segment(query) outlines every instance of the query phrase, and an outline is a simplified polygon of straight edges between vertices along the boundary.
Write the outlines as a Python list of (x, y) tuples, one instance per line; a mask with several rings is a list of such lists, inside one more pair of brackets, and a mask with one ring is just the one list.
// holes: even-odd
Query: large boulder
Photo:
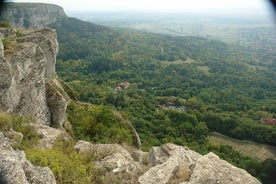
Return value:
[(149, 164), (151, 167), (150, 169), (139, 177), (138, 180), (140, 184), (167, 184), (171, 183), (192, 184), (219, 184), (217, 183), (242, 184), (246, 183), (253, 184), (260, 184), (260, 182), (244, 170), (238, 168), (223, 160), (219, 159), (219, 157), (213, 153), (208, 154), (203, 156), (196, 152), (186, 147), (174, 145), (175, 144), (166, 144), (159, 147), (154, 147), (150, 150), (149, 155)]
[(53, 148), (53, 147), (57, 140), (58, 141), (71, 141), (72, 139), (71, 137), (66, 131), (50, 127), (45, 125), (37, 124), (33, 124), (32, 126), (34, 127), (36, 132), (40, 135), (41, 135), (41, 139), (38, 142), (37, 147), (40, 149), (46, 149)]
[(197, 160), (201, 155), (187, 148), (188, 147), (179, 146), (172, 144), (166, 144), (159, 147), (154, 147), (150, 149), (149, 156), (149, 165), (152, 167), (145, 173), (139, 177), (139, 181), (141, 184), (145, 184), (149, 183), (154, 184), (165, 184), (173, 182), (177, 182), (178, 183), (182, 181), (188, 181), (192, 172), (191, 169)]
[(187, 147), (179, 146), (174, 144), (168, 143), (169, 144), (165, 144), (159, 147), (152, 147), (149, 153), (149, 164), (151, 167), (154, 166), (161, 164), (167, 161), (170, 157), (174, 156), (178, 157), (186, 164), (190, 166), (191, 165), (195, 163), (195, 162), (201, 155), (196, 152), (191, 150)]
[(54, 175), (48, 167), (45, 167), (33, 166), (30, 161), (26, 159), (25, 154), (23, 151), (16, 151), (12, 148), (10, 143), (8, 139), (0, 132), (0, 183), (3, 184), (30, 184), (28, 183), (35, 184), (54, 184), (56, 183)]
[(199, 158), (196, 163), (194, 167), (193, 172), (189, 181), (189, 184), (216, 184), (220, 183), (235, 184), (260, 184), (260, 183), (257, 179), (253, 177), (248, 173), (244, 170), (236, 167), (232, 165), (224, 160), (220, 159), (218, 156), (211, 152), (212, 153), (210, 153)]
[(143, 168), (139, 163), (134, 161), (129, 152), (121, 146), (117, 144), (92, 144), (88, 142), (82, 141), (78, 141), (78, 142), (75, 146), (75, 150), (81, 153), (89, 154), (93, 154), (95, 159), (96, 159), (95, 164), (96, 167), (100, 169), (104, 170), (105, 176), (105, 177), (109, 177), (110, 176), (114, 178), (115, 177), (119, 178), (119, 182), (128, 184), (129, 183), (138, 183), (137, 179), (140, 172), (142, 172)]

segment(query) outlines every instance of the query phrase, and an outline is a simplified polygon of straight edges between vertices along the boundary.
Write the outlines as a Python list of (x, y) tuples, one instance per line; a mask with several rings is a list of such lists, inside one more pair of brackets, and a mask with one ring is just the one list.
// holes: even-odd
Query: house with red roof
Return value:
[(265, 124), (270, 125), (276, 125), (276, 119), (274, 118), (261, 118), (261, 120), (260, 121)]

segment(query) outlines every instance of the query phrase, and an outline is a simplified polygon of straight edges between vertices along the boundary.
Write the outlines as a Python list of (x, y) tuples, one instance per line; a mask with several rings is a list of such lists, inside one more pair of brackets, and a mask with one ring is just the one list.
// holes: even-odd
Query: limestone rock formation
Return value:
[(16, 36), (10, 28), (1, 28), (0, 31), (3, 39), (9, 39), (11, 46), (3, 52), (3, 45), (0, 46), (0, 95), (0, 107), (8, 112), (18, 113), (28, 117), (33, 117), (36, 123), (61, 128), (66, 119), (66, 110), (69, 98), (63, 90), (55, 76), (55, 67), (56, 57), (58, 50), (58, 46), (56, 32), (51, 29), (46, 29), (22, 32), (20, 36)]
[(8, 139), (4, 137), (4, 136), (0, 131), (0, 183), (7, 184), (27, 184), (31, 183), (36, 184), (40, 183), (43, 184), (54, 184), (56, 183), (54, 175), (48, 167), (43, 167), (33, 166), (30, 162), (30, 161), (26, 159), (25, 154), (23, 151), (16, 151), (12, 148), (10, 143)]
[[(62, 128), (63, 124), (66, 120), (66, 111), (67, 105), (70, 99), (64, 91), (56, 77), (55, 70), (56, 57), (58, 50), (58, 45), (55, 31), (51, 29), (33, 30), (34, 31), (27, 30), (17, 34), (16, 29), (6, 28), (0, 28), (0, 108), (5, 111), (20, 114), (34, 120), (33, 125), (37, 133), (43, 136), (39, 141), (37, 146), (41, 149), (51, 148), (56, 140), (61, 137), (66, 140), (71, 138)], [(15, 151), (11, 146), (12, 141), (5, 138), (0, 131), (0, 183), (14, 184), (29, 183), (39, 183), (52, 184), (56, 183), (54, 175), (48, 167), (38, 167), (34, 166), (26, 159), (24, 151)], [(21, 140), (23, 135), (11, 130), (4, 135), (16, 134)], [(4, 41), (8, 41), (9, 45), (4, 46)]]
[(45, 64), (45, 71), (44, 75), (46, 79), (53, 80), (55, 77), (55, 71), (56, 57), (59, 49), (57, 39), (57, 35), (55, 30), (47, 28), (44, 28), (40, 30), (27, 31), (23, 31), (22, 36), (16, 38), (16, 42), (23, 43), (30, 42), (39, 46), (42, 50), (45, 58), (47, 62)]
[(34, 28), (36, 29), (45, 27), (50, 24), (67, 17), (64, 12), (63, 8), (56, 5), (39, 3), (6, 3), (1, 14), (0, 21), (4, 21), (9, 22), (14, 26), (20, 28)]
[(0, 62), (3, 62), (4, 58), (4, 46), (2, 42), (3, 36), (0, 32), (0, 41), (1, 39), (0, 44)]
[[(75, 146), (75, 150), (81, 153), (90, 154), (92, 153), (96, 159), (95, 166), (105, 170), (105, 176), (118, 176), (120, 183), (160, 184), (209, 184), (227, 183), (232, 184), (242, 184), (246, 183), (253, 184), (260, 184), (260, 182), (245, 171), (236, 167), (221, 159), (216, 155), (212, 153), (203, 156), (189, 148), (168, 143), (158, 147), (153, 147), (148, 153), (137, 150), (131, 153), (121, 146), (116, 144), (93, 144), (83, 141), (79, 141)], [(146, 160), (145, 157), (149, 157)]]
[(138, 178), (140, 184), (166, 184), (170, 183), (193, 184), (216, 184), (220, 183), (239, 184), (247, 183), (254, 184), (260, 184), (260, 182), (244, 170), (236, 167), (223, 160), (219, 159), (219, 157), (213, 153), (208, 154), (203, 156), (194, 151), (191, 150), (186, 147), (179, 146), (172, 144), (166, 144), (159, 147), (154, 147), (150, 150), (149, 155), (149, 163), (152, 167), (146, 172)]
[(38, 143), (37, 147), (40, 149), (46, 149), (53, 148), (55, 141), (58, 140), (68, 141), (72, 139), (68, 133), (62, 130), (50, 127), (45, 125), (37, 124), (33, 124), (32, 126), (34, 127), (36, 132), (43, 137), (38, 141)]
[(145, 173), (139, 177), (139, 181), (141, 184), (152, 183), (152, 184), (156, 183), (164, 184), (172, 182), (177, 180), (178, 182), (188, 180), (192, 171), (191, 168), (196, 162), (201, 155), (196, 152), (189, 149), (187, 147), (179, 146), (172, 144), (166, 144), (159, 147), (154, 147), (150, 149), (149, 156), (149, 165), (152, 167)]
[[(189, 181), (189, 184), (215, 184), (220, 183), (235, 184), (239, 183), (256, 184), (260, 183), (257, 179), (253, 177), (244, 170), (236, 167), (221, 159), (216, 155), (214, 153), (210, 153), (208, 154), (203, 156), (198, 159), (194, 167), (193, 172)], [(182, 183), (185, 184), (187, 183)]]
[(137, 179), (138, 175), (142, 172), (143, 168), (143, 166), (137, 162), (133, 160), (130, 153), (125, 149), (121, 146), (117, 144), (92, 144), (88, 142), (82, 141), (78, 141), (78, 142), (75, 146), (75, 150), (81, 153), (87, 153), (85, 154), (91, 153), (93, 154), (96, 160), (95, 162), (95, 166), (104, 170), (106, 176), (116, 176), (121, 179), (119, 183), (127, 183), (125, 184), (134, 183), (138, 183)]

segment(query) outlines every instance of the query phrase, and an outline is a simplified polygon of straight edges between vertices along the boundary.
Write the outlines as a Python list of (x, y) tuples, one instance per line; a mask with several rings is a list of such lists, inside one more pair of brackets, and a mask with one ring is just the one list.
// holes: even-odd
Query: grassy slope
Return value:
[(218, 144), (229, 145), (235, 150), (245, 155), (256, 159), (260, 161), (263, 161), (269, 158), (276, 159), (276, 147), (270, 146), (264, 144), (260, 144), (250, 141), (243, 141), (231, 138), (218, 133), (214, 133), (213, 131), (208, 137), (209, 141), (212, 143)]

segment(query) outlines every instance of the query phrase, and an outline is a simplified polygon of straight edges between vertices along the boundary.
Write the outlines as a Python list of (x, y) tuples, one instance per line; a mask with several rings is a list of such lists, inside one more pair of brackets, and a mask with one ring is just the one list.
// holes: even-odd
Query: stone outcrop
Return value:
[(0, 32), (0, 40), (1, 38), (0, 47), (0, 61), (3, 62), (4, 60), (4, 46), (2, 42), (3, 37), (4, 38), (2, 34)]
[[(43, 137), (38, 141), (37, 147), (41, 149), (51, 148), (57, 139), (67, 140), (71, 139), (70, 135), (63, 130), (63, 125), (66, 120), (66, 111), (67, 105), (70, 99), (64, 91), (56, 77), (55, 70), (56, 57), (58, 50), (58, 44), (55, 30), (46, 28), (41, 30), (28, 30), (18, 33), (15, 29), (7, 28), (0, 28), (0, 109), (8, 112), (20, 114), (33, 120), (33, 125), (37, 133)], [(0, 183), (10, 184), (33, 183), (52, 184), (56, 183), (54, 175), (48, 167), (40, 167), (34, 166), (26, 159), (24, 151), (15, 151), (11, 146), (12, 141), (5, 138), (0, 131)], [(10, 129), (5, 135), (11, 137), (16, 137), (22, 141), (23, 135)], [(4, 48), (4, 41), (6, 45)]]
[(47, 62), (45, 64), (45, 70), (44, 75), (47, 79), (51, 80), (55, 79), (55, 71), (56, 57), (59, 49), (57, 39), (57, 35), (54, 29), (44, 28), (44, 29), (31, 31), (26, 31), (22, 33), (21, 32), (22, 36), (16, 38), (16, 42), (23, 43), (30, 42), (37, 45), (42, 49), (43, 53), (44, 56)]
[(149, 184), (147, 183), (156, 184), (181, 183), (182, 184), (216, 184), (220, 183), (239, 184), (247, 183), (252, 184), (260, 184), (260, 182), (244, 170), (236, 167), (221, 159), (213, 153), (208, 154), (203, 156), (194, 151), (191, 150), (186, 147), (179, 146), (172, 144), (166, 144), (159, 147), (154, 147), (150, 150), (149, 155), (149, 165), (152, 166), (149, 170), (142, 175), (138, 179), (140, 184)]
[(57, 140), (68, 141), (72, 140), (71, 136), (66, 132), (62, 130), (50, 127), (45, 125), (38, 124), (34, 124), (31, 126), (33, 126), (36, 132), (40, 135), (41, 135), (41, 139), (38, 142), (37, 147), (40, 149), (46, 149), (53, 148), (54, 144)]
[(8, 139), (4, 137), (4, 136), (0, 131), (0, 183), (7, 184), (27, 184), (31, 183), (38, 184), (38, 183), (45, 184), (54, 184), (56, 183), (54, 175), (48, 167), (44, 167), (34, 166), (30, 163), (30, 161), (26, 159), (25, 154), (23, 151), (16, 151), (12, 148), (10, 143)]
[(67, 105), (70, 100), (70, 98), (63, 89), (63, 88), (57, 79), (54, 78), (53, 80), (47, 80), (46, 85), (46, 97), (49, 110), (50, 108), (51, 116), (51, 126), (57, 128), (61, 128), (66, 120), (66, 113)]
[(78, 141), (78, 142), (75, 146), (75, 150), (80, 153), (84, 153), (86, 154), (93, 153), (95, 160), (96, 158), (95, 165), (97, 168), (101, 168), (104, 172), (106, 177), (111, 176), (115, 176), (119, 178), (121, 180), (118, 182), (127, 184), (132, 183), (138, 183), (138, 178), (137, 178), (144, 168), (142, 165), (135, 161), (134, 160), (129, 152), (121, 146), (117, 144), (92, 144), (88, 142), (82, 141)]
[(83, 141), (79, 141), (75, 146), (75, 150), (81, 153), (90, 154), (92, 153), (96, 159), (95, 166), (98, 168), (104, 169), (106, 176), (118, 176), (120, 183), (160, 184), (219, 184), (217, 183), (242, 184), (246, 183), (253, 184), (260, 184), (260, 182), (245, 171), (236, 167), (221, 159), (213, 153), (208, 154), (203, 156), (196, 152), (186, 147), (174, 145), (175, 144), (165, 144), (159, 147), (153, 147), (149, 153), (136, 150), (131, 153), (121, 146), (116, 144), (93, 144)]
[(3, 39), (7, 39), (11, 42), (11, 46), (3, 52), (3, 46), (1, 43), (0, 50), (0, 107), (8, 112), (18, 113), (28, 117), (32, 117), (36, 123), (61, 128), (66, 119), (66, 110), (69, 99), (56, 78), (55, 69), (56, 57), (58, 50), (58, 46), (56, 32), (51, 29), (46, 29), (31, 31), (24, 31), (18, 36), (11, 34), (15, 31), (6, 31), (13, 29), (5, 28), (1, 28), (0, 31)]
[(142, 184), (150, 183), (152, 184), (156, 183), (165, 184), (170, 183), (177, 180), (178, 182), (183, 181), (188, 181), (192, 172), (192, 167), (200, 157), (201, 155), (196, 152), (189, 149), (187, 147), (179, 146), (172, 144), (166, 144), (159, 147), (154, 147), (150, 149), (149, 156), (149, 165), (151, 168), (145, 173), (139, 177), (139, 182)]
[(20, 28), (34, 28), (36, 29), (45, 27), (50, 24), (58, 21), (63, 19), (67, 17), (64, 12), (63, 8), (56, 5), (39, 3), (5, 3), (3, 10), (1, 13), (0, 21), (4, 21), (9, 22), (14, 26)]
[(221, 159), (218, 156), (211, 152), (212, 153), (210, 153), (199, 158), (194, 166), (194, 168), (191, 176), (189, 182), (182, 183), (185, 184), (215, 184), (220, 183), (235, 184), (239, 183), (256, 184), (260, 183), (257, 179), (253, 177), (244, 170), (236, 167)]

